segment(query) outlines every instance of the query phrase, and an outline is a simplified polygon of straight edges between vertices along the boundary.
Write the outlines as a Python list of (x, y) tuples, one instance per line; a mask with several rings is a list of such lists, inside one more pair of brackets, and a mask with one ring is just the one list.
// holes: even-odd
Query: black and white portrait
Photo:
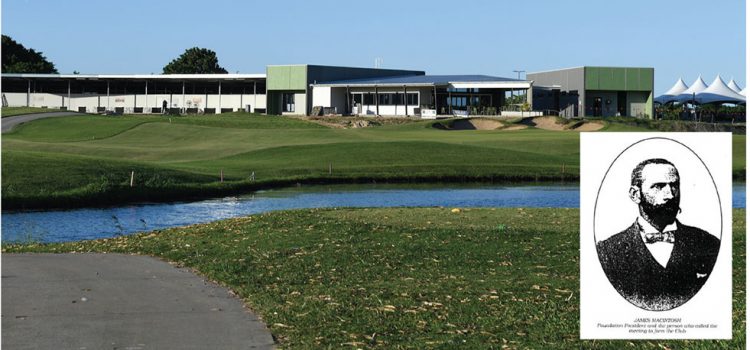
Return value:
[[(731, 244), (723, 244), (723, 240), (730, 236), (728, 218), (731, 214), (731, 135), (706, 135), (704, 142), (696, 135), (633, 133), (610, 133), (610, 136), (599, 135), (585, 143), (582, 135), (581, 198), (581, 287), (582, 336), (584, 332), (584, 311), (608, 319), (623, 319), (630, 322), (622, 324), (632, 326), (633, 320), (642, 319), (643, 311), (661, 315), (699, 315), (694, 310), (723, 311), (731, 318), (731, 269)], [(613, 338), (634, 338), (632, 333), (621, 331), (622, 335)], [(723, 152), (716, 152), (720, 143), (728, 147)], [(710, 147), (705, 145), (722, 138), (722, 142)], [(717, 266), (725, 270), (716, 277)], [(608, 328), (604, 333), (620, 334)], [(622, 316), (628, 313), (641, 317)], [(585, 161), (587, 153), (592, 159)], [(727, 297), (718, 301), (717, 296)]]
[[(668, 310), (682, 305), (698, 292), (711, 274), (720, 246), (718, 238), (702, 229), (684, 224), (677, 219), (681, 199), (680, 172), (672, 162), (663, 158), (649, 158), (638, 163), (631, 172), (630, 187), (622, 189), (638, 209), (638, 214), (633, 223), (616, 234), (597, 243), (599, 259), (606, 275), (617, 291), (627, 300), (637, 306), (649, 310)], [(705, 185), (713, 187), (712, 182)]]

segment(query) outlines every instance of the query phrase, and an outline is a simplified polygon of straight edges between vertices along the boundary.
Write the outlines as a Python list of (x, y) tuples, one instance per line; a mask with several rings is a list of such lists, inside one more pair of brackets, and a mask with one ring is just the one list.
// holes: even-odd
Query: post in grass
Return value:
[(329, 175), (332, 174), (332, 164), (333, 163), (329, 162)]
[(130, 187), (133, 187), (134, 185), (134, 171), (131, 171), (130, 182)]
[(220, 172), (220, 182), (223, 183), (224, 179), (223, 173), (223, 169), (221, 169)]

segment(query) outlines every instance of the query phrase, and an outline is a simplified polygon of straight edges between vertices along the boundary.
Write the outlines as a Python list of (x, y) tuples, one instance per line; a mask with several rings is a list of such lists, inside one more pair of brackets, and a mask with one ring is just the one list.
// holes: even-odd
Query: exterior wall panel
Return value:
[(268, 91), (275, 90), (303, 90), (307, 89), (307, 66), (303, 65), (290, 65), (286, 66), (267, 66), (267, 78), (266, 85)]

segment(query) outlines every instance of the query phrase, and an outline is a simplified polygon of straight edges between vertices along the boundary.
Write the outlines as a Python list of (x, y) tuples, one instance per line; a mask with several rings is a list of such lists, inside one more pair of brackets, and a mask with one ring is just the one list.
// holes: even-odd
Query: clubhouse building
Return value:
[[(500, 116), (528, 115), (555, 114), (571, 117), (620, 115), (650, 118), (653, 114), (653, 68), (637, 68), (584, 67), (528, 74), (526, 80), (483, 75), (427, 75), (425, 71), (306, 65), (268, 65), (264, 74), (83, 75), (79, 74), (2, 74), (2, 106), (20, 106), (58, 108), (81, 112), (125, 114), (192, 113), (215, 114), (238, 111), (284, 115), (319, 115), (324, 114), (386, 116), (420, 116), (424, 118), (473, 115)], [(511, 96), (515, 96), (512, 106), (506, 103)]]

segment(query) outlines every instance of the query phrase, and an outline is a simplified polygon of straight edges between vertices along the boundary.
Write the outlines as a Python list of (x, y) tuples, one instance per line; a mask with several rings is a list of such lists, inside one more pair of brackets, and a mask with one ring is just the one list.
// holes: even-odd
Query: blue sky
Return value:
[(745, 88), (745, 2), (741, 0), (703, 1), (653, 1), (639, 0), (617, 1), (389, 1), (191, 1), (132, 0), (126, 1), (79, 0), (61, 1), (33, 0), (3, 0), (2, 5), (2, 32), (26, 46), (43, 52), (62, 73), (80, 72), (98, 74), (160, 73), (163, 66), (192, 46), (206, 47), (216, 51), (221, 65), (231, 72), (263, 73), (267, 64), (301, 63), (372, 67), (376, 58), (383, 58), (382, 68), (421, 69), (430, 74), (481, 74), (515, 77), (513, 70), (538, 71), (586, 65), (655, 67), (655, 88), (657, 95), (667, 90), (681, 76), (689, 86), (700, 73), (709, 84), (718, 73), (727, 81), (732, 77)]

